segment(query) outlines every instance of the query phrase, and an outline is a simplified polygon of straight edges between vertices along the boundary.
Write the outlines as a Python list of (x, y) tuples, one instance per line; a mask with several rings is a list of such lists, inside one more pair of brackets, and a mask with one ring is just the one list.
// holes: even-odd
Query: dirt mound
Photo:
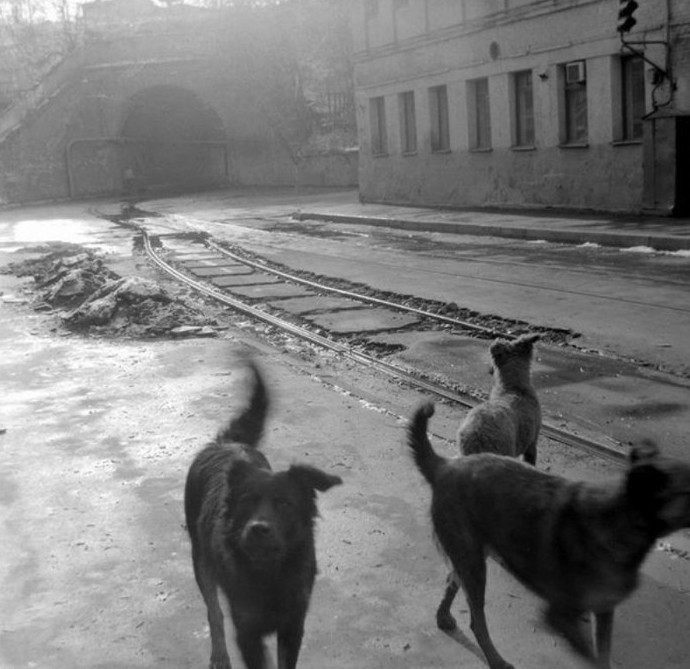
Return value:
[(35, 283), (33, 305), (37, 310), (55, 310), (67, 328), (92, 334), (144, 337), (177, 336), (212, 336), (217, 333), (212, 326), (217, 325), (216, 321), (188, 302), (171, 294), (155, 280), (138, 277), (122, 277), (108, 268), (101, 257), (92, 251), (70, 245), (8, 266), (6, 270), (18, 276), (32, 276)]

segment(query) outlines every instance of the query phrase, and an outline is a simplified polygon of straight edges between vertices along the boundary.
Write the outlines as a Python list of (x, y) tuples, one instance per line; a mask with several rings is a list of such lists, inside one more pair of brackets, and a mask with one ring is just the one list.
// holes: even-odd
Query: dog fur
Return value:
[[(494, 384), (488, 400), (474, 408), (468, 413), (457, 433), (458, 448), (465, 455), (487, 453), (516, 457), (522, 456), (530, 465), (536, 465), (537, 453), (537, 443), (541, 426), (541, 411), (539, 401), (531, 380), (531, 365), (534, 343), (540, 339), (540, 334), (524, 335), (513, 341), (495, 340), (490, 347)], [(460, 585), (456, 574), (452, 572), (447, 576), (445, 592), (437, 610), (436, 618), (439, 629), (449, 631), (455, 628), (455, 621), (450, 610)]]
[(523, 456), (526, 462), (535, 465), (537, 457), (537, 443), (541, 426), (541, 411), (536, 392), (531, 381), (531, 363), (534, 343), (541, 337), (537, 334), (524, 335), (513, 341), (495, 340), (490, 347), (494, 382), (489, 399), (471, 410), (459, 428), (457, 435), (458, 446), (463, 454), (492, 453), (516, 457)]
[(277, 633), (278, 669), (295, 669), (299, 655), (307, 610), (317, 569), (314, 542), (314, 522), (317, 515), (316, 491), (325, 491), (342, 482), (340, 478), (307, 465), (293, 465), (285, 471), (273, 472), (258, 446), (263, 430), (269, 403), (266, 385), (255, 363), (246, 361), (253, 380), (249, 404), (195, 458), (188, 473), (185, 490), (185, 515), (191, 542), (195, 577), (207, 607), (212, 647), (210, 669), (230, 669), (218, 591), (219, 587), (227, 597), (241, 655), (248, 669), (266, 669), (268, 657), (263, 637)]
[[(631, 450), (628, 469), (620, 480), (601, 483), (576, 482), (542, 472), (512, 458), (490, 454), (479, 454), (448, 459), (436, 454), (427, 436), (427, 424), (435, 409), (430, 402), (418, 408), (408, 427), (408, 443), (418, 468), (432, 488), (431, 515), (437, 539), (459, 577), (467, 598), (471, 617), (471, 627), (491, 669), (513, 669), (496, 650), (488, 633), (484, 610), (487, 553), (492, 552), (511, 573), (546, 602), (546, 619), (551, 627), (565, 636), (575, 650), (601, 668), (609, 669), (614, 609), (635, 590), (642, 561), (658, 539), (690, 525), (690, 464), (661, 456), (654, 445), (648, 442)], [(584, 612), (594, 614), (594, 649), (588, 642), (579, 621)]]

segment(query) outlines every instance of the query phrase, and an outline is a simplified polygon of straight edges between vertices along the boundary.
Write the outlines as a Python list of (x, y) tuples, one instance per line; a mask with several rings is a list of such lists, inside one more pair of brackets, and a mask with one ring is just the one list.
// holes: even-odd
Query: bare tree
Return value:
[(0, 46), (3, 56), (0, 66), (0, 105), (6, 106), (38, 84), (47, 71), (75, 47), (77, 42), (76, 19), (77, 6), (66, 0), (0, 0)]

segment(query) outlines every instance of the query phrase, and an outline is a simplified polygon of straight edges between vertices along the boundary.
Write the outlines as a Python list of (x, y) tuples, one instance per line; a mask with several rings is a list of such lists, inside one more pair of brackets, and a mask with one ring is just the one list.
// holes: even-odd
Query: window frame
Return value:
[(449, 117), (448, 94), (447, 85), (444, 84), (435, 86), (429, 88), (429, 107), (430, 129), (430, 149), (432, 153), (445, 153), (450, 151), (450, 136)]
[(534, 105), (534, 90), (533, 71), (531, 69), (518, 71), (511, 73), (512, 130), (512, 148), (525, 149), (535, 148), (536, 140)]
[[(643, 123), (642, 119), (646, 113), (646, 92), (644, 68), (644, 59), (640, 56), (631, 54), (620, 57), (620, 136), (617, 141), (633, 143), (643, 141)], [(639, 67), (637, 83), (639, 87), (635, 90), (634, 73), (632, 69), (633, 65)]]
[[(587, 83), (587, 69), (586, 60), (563, 63), (559, 68), (561, 109), (560, 118), (560, 133), (561, 137), (560, 146), (565, 147), (587, 147), (589, 140), (589, 131)], [(566, 68), (576, 62), (582, 62), (584, 74), (582, 81), (568, 83), (566, 76)], [(577, 118), (584, 119), (584, 124), (580, 124), (581, 131), (578, 131)], [(582, 108), (577, 109), (578, 105)]]
[(388, 144), (386, 114), (385, 96), (376, 96), (369, 99), (369, 110), (370, 132), (371, 152), (374, 157), (388, 155)]
[(400, 136), (401, 152), (403, 156), (416, 155), (418, 148), (418, 144), (416, 120), (416, 103), (414, 91), (404, 91), (398, 94), (399, 114)]
[(490, 101), (489, 81), (488, 77), (480, 77), (466, 81), (468, 116), (469, 150), (479, 152), (492, 150), (491, 106)]

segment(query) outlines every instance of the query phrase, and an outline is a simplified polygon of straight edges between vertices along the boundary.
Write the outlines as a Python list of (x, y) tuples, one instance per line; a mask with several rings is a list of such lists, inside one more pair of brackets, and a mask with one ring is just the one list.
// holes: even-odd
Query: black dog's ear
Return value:
[(520, 337), (520, 343), (530, 345), (532, 345), (541, 339), (541, 335), (538, 333), (533, 333), (531, 334), (524, 335)]
[(643, 464), (634, 465), (628, 473), (626, 488), (628, 498), (638, 507), (646, 507), (650, 510), (656, 510), (654, 505), (650, 508), (650, 502), (655, 502), (659, 503), (661, 495), (668, 485), (668, 474), (653, 464), (654, 463)]
[(656, 444), (652, 441), (648, 439), (645, 439), (631, 449), (629, 457), (631, 464), (637, 464), (646, 460), (652, 459), (659, 455), (659, 450)]
[(342, 484), (342, 479), (338, 476), (329, 474), (315, 467), (308, 465), (292, 465), (288, 471), (289, 476), (295, 479), (302, 485), (321, 492), (324, 492), (336, 485)]

